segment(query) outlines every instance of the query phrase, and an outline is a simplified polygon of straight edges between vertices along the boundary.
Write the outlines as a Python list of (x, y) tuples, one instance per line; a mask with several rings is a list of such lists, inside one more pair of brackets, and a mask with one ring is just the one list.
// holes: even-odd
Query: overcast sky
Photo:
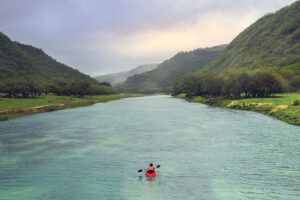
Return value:
[(295, 1), (296, 0), (0, 0), (0, 31), (9, 36), (11, 39), (43, 49), (48, 54), (57, 60), (92, 76), (112, 72), (124, 71), (142, 64), (161, 62), (180, 51), (186, 51), (201, 47), (205, 47), (228, 43), (245, 28), (267, 13), (273, 12)]

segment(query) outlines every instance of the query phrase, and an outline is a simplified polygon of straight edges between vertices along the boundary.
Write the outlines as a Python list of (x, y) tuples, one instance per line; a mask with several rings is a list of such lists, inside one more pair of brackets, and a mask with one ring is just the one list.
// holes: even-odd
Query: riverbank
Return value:
[(185, 94), (181, 94), (175, 97), (179, 98), (183, 98), (196, 103), (202, 103), (210, 105), (229, 108), (241, 110), (245, 110), (257, 112), (272, 116), (280, 120), (287, 122), (287, 123), (300, 126), (300, 93), (287, 93), (285, 94), (277, 94), (269, 98), (251, 98), (231, 99), (227, 99), (223, 97), (213, 98), (194, 97), (191, 99), (186, 98)]
[(66, 96), (57, 96), (50, 94), (48, 95), (43, 95), (35, 99), (27, 98), (6, 98), (0, 97), (0, 121), (2, 121), (38, 113), (48, 112), (70, 108), (85, 106), (91, 105), (97, 103), (101, 103), (120, 99), (125, 98), (145, 96), (138, 94), (123, 94), (103, 95), (85, 96), (81, 98)]

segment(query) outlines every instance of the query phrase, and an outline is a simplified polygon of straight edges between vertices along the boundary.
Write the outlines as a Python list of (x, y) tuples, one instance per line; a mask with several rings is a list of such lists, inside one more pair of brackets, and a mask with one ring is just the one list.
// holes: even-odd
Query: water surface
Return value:
[[(283, 199), (298, 200), (300, 195), (300, 128), (257, 113), (231, 110), (192, 103), (166, 96), (147, 97), (126, 99), (79, 108), (34, 115), (0, 123), (0, 200), (78, 200), (127, 199), (203, 199), (207, 200), (222, 199)], [(136, 172), (151, 162), (161, 165), (158, 176), (153, 179), (148, 179)]]

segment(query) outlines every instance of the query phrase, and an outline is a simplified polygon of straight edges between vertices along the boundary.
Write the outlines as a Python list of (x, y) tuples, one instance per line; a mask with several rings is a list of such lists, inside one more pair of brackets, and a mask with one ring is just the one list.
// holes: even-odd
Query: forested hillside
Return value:
[(59, 78), (71, 80), (86, 80), (96, 84), (96, 81), (88, 76), (78, 71), (63, 64), (58, 62), (46, 54), (42, 50), (29, 45), (25, 45), (20, 43), (11, 41), (7, 36), (0, 32), (0, 82), (3, 82), (4, 80), (27, 79), (33, 79), (38, 82), (49, 83), (55, 79)]
[(122, 72), (116, 73), (104, 74), (106, 75), (101, 75), (94, 77), (94, 78), (100, 82), (108, 82), (112, 85), (114, 85), (118, 83), (120, 83), (126, 80), (129, 76), (133, 76), (134, 75), (139, 74), (152, 70), (157, 67), (158, 64), (146, 64), (137, 67), (129, 71)]
[(11, 41), (7, 36), (0, 32), (0, 92), (2, 95), (13, 96), (20, 96), (27, 97), (30, 93), (36, 95), (46, 92), (53, 92), (61, 95), (74, 94), (82, 95), (88, 93), (95, 93), (99, 94), (104, 93), (111, 93), (113, 90), (108, 83), (100, 83), (88, 76), (80, 72), (57, 61), (46, 54), (42, 50), (29, 45), (25, 45), (20, 43)]
[(296, 1), (292, 5), (285, 7), (273, 14), (268, 14), (264, 16), (241, 33), (226, 47), (224, 51), (211, 62), (193, 76), (187, 77), (176, 85), (174, 93), (186, 92), (192, 95), (198, 95), (202, 94), (235, 96), (238, 97), (243, 94), (251, 96), (269, 96), (270, 93), (279, 92), (296, 91), (300, 89), (300, 1)]
[(120, 84), (116, 87), (121, 91), (132, 92), (147, 93), (166, 92), (170, 92), (174, 83), (186, 76), (195, 72), (199, 70), (212, 60), (224, 49), (226, 45), (222, 45), (210, 48), (198, 49), (188, 52), (181, 52), (177, 54), (173, 57), (165, 61), (159, 65), (153, 70), (137, 75), (132, 76), (127, 79), (123, 84)]

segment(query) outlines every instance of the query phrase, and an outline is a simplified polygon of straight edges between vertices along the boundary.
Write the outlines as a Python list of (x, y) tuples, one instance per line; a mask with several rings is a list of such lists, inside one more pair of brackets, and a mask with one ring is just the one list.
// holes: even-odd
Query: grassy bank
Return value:
[[(251, 98), (231, 99), (227, 99), (223, 97), (213, 98), (193, 97), (190, 101), (194, 102), (207, 104), (217, 106), (231, 108), (235, 109), (253, 111), (258, 112), (275, 117), (290, 124), (300, 125), (300, 93), (288, 93), (286, 94), (278, 94), (273, 96), (269, 98)], [(185, 98), (184, 94), (176, 96), (179, 98)]]
[(91, 105), (96, 103), (105, 102), (116, 100), (124, 98), (144, 96), (137, 94), (114, 94), (112, 95), (104, 95), (86, 96), (82, 98), (71, 97), (67, 96), (44, 95), (39, 97), (35, 99), (27, 98), (26, 99), (22, 98), (0, 98), (0, 121), (7, 120), (14, 118), (21, 117), (27, 115), (38, 113), (47, 112), (64, 109), (77, 107)]

